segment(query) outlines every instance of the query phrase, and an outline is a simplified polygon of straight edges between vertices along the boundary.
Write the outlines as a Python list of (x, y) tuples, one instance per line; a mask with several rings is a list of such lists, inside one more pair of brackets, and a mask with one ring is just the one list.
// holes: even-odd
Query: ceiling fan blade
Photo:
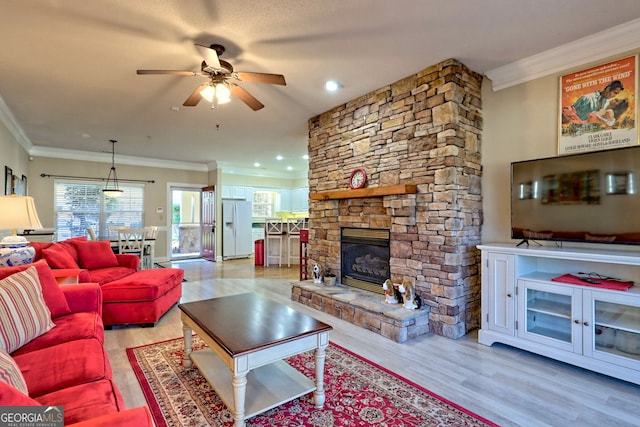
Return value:
[(241, 100), (248, 106), (255, 111), (263, 108), (264, 106), (263, 104), (241, 87), (235, 84), (231, 83), (230, 85), (230, 90), (233, 95), (237, 97)]
[(139, 75), (174, 75), (195, 76), (199, 75), (201, 74), (192, 71), (174, 70), (138, 70), (135, 72)]
[(182, 106), (196, 106), (202, 98), (200, 91), (209, 84), (206, 82), (198, 86), (192, 93), (185, 101)]
[(210, 47), (202, 45), (196, 43), (195, 45), (207, 64), (208, 65), (216, 69), (221, 69), (220, 59), (219, 61), (218, 53)]
[(285, 76), (278, 74), (261, 73), (251, 72), (236, 72), (238, 79), (242, 81), (263, 83), (279, 85), (286, 85)]

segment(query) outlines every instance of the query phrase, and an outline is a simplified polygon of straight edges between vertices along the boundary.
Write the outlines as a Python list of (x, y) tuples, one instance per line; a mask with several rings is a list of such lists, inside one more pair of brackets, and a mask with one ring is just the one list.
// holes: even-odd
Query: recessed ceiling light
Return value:
[(259, 162), (255, 162), (254, 165), (254, 167), (260, 167), (260, 163)]
[(305, 154), (301, 157), (306, 160), (310, 159), (309, 158), (309, 155), (307, 154)]
[(338, 90), (341, 86), (338, 81), (332, 80), (328, 80), (325, 84), (325, 89), (329, 92), (334, 92)]
[(293, 167), (291, 166), (287, 166), (287, 170), (289, 171), (293, 170)]
[(278, 160), (283, 160), (284, 157), (281, 155), (277, 155), (276, 158)]

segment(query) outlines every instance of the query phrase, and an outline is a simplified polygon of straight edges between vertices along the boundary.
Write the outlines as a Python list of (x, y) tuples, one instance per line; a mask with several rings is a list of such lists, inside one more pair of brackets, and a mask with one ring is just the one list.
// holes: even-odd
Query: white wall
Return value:
[[(482, 243), (501, 242), (510, 242), (510, 162), (555, 156), (557, 155), (559, 103), (559, 77), (577, 69), (568, 69), (552, 75), (495, 92), (489, 79), (485, 78), (482, 89), (483, 117), (484, 123), (481, 150), (483, 170), (482, 187), (484, 219), (482, 234)], [(628, 52), (593, 63), (581, 65), (579, 70), (637, 53)]]

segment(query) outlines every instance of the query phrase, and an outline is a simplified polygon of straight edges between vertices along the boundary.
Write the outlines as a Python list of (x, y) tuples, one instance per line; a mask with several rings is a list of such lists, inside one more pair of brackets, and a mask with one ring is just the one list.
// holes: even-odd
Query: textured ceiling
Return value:
[[(542, 0), (393, 0), (278, 0), (234, 1), (186, 0), (4, 0), (0, 5), (0, 37), (3, 43), (0, 64), (0, 95), (32, 147), (101, 152), (110, 151), (109, 139), (117, 139), (116, 154), (199, 164), (219, 163), (227, 170), (251, 169), (254, 162), (261, 162), (260, 169), (297, 177), (306, 175), (307, 119), (328, 109), (449, 58), (456, 58), (476, 72), (485, 72), (640, 17), (640, 1)], [(182, 107), (182, 103), (205, 78), (188, 76), (138, 76), (135, 69), (177, 69), (198, 71), (202, 57), (193, 43), (225, 45), (224, 58), (238, 70), (285, 74), (287, 87), (245, 82), (239, 84), (266, 105), (264, 109), (254, 112), (237, 99), (213, 110), (204, 101), (195, 107)], [(338, 93), (327, 94), (322, 86), (328, 78), (337, 79), (343, 87)]]

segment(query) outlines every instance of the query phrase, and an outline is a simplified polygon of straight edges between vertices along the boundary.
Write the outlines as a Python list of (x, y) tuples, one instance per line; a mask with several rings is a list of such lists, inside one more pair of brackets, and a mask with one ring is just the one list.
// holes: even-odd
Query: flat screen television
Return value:
[(640, 198), (636, 181), (640, 175), (640, 145), (631, 147), (515, 162), (511, 163), (511, 234), (513, 239), (522, 239), (520, 243), (532, 241), (587, 242), (594, 243), (640, 245)]

